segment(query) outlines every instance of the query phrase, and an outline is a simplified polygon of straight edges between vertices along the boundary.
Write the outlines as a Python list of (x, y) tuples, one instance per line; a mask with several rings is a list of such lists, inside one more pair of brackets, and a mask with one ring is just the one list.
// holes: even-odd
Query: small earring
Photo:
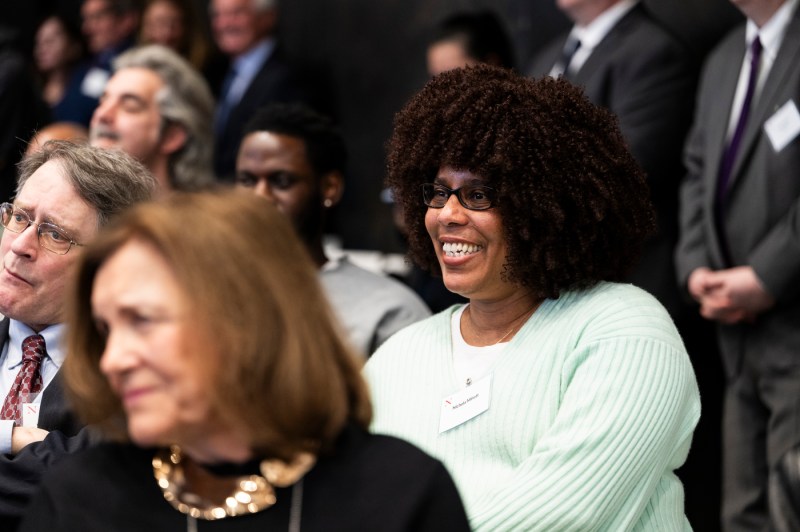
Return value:
[(330, 198), (326, 198), (323, 203), (324, 207), (328, 208), (332, 207), (333, 203), (331, 199)]

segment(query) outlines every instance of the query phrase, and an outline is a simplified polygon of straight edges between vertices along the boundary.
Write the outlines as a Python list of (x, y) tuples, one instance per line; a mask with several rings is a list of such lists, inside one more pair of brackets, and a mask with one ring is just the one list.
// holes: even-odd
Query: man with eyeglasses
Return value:
[(66, 354), (63, 319), (70, 269), (85, 246), (111, 217), (134, 203), (149, 199), (155, 189), (155, 179), (142, 165), (123, 153), (60, 141), (52, 141), (20, 163), (16, 199), (0, 206), (3, 233), (0, 242), (0, 311), (5, 317), (0, 323), (0, 486), (0, 529), (13, 531), (28, 500), (46, 467), (68, 453), (90, 444), (90, 435), (72, 415), (64, 399), (59, 372)]

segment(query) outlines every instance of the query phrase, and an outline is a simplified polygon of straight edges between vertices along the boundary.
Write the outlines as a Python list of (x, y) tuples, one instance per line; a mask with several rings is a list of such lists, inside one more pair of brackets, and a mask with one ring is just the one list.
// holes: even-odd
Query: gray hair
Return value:
[(157, 101), (162, 119), (162, 129), (173, 123), (184, 129), (187, 135), (186, 142), (182, 148), (171, 154), (169, 162), (171, 185), (178, 190), (188, 190), (200, 188), (211, 183), (214, 179), (212, 168), (213, 144), (212, 131), (214, 107), (214, 100), (207, 83), (191, 64), (175, 52), (161, 45), (147, 45), (130, 50), (119, 56), (114, 62), (115, 71), (127, 68), (143, 68), (153, 71), (163, 82), (164, 86), (157, 95)]
[(45, 143), (40, 150), (29, 155), (18, 164), (19, 173), (16, 192), (18, 195), (32, 174), (48, 161), (57, 161), (60, 165), (64, 175), (73, 186), (78, 195), (97, 211), (98, 226), (102, 227), (115, 215), (133, 204), (151, 199), (157, 185), (156, 179), (142, 164), (120, 150), (110, 150), (59, 140), (52, 140)]

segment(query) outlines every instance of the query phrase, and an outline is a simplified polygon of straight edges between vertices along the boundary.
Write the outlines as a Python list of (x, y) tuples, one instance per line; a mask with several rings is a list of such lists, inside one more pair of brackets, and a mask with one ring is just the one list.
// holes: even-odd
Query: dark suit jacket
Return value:
[[(684, 173), (681, 160), (683, 144), (691, 121), (697, 69), (695, 60), (682, 43), (665, 29), (639, 4), (624, 15), (596, 47), (578, 72), (569, 77), (571, 82), (582, 87), (590, 100), (617, 115), (621, 130), (634, 156), (646, 172), (658, 219), (659, 233), (646, 244), (641, 260), (628, 280), (649, 291), (659, 299), (675, 318), (685, 309), (675, 284), (672, 257), (678, 233), (677, 203), (680, 178)], [(546, 76), (560, 56), (568, 34), (564, 34), (553, 41), (535, 56), (528, 70), (529, 75), (536, 77)]]
[(276, 46), (243, 95), (239, 103), (231, 110), (222, 136), (215, 139), (215, 172), (218, 178), (228, 180), (234, 176), (236, 159), (244, 127), (259, 108), (269, 103), (278, 102), (310, 101), (309, 91), (302, 86), (301, 75), (289, 66), (281, 50), (280, 46)]
[[(750, 114), (726, 194), (722, 234), (714, 221), (716, 186), (734, 94), (746, 47), (744, 26), (737, 28), (723, 40), (711, 54), (703, 70), (695, 120), (686, 147), (687, 176), (682, 189), (681, 203), (681, 237), (676, 256), (679, 278), (684, 285), (692, 271), (702, 266), (718, 269), (741, 265), (750, 265), (778, 304), (760, 317), (754, 325), (720, 326), (721, 347), (727, 371), (732, 375), (737, 373), (743, 356), (774, 357), (769, 360), (795, 368), (800, 359), (800, 136), (795, 136), (787, 146), (776, 152), (766, 134), (764, 124), (776, 111), (789, 102), (800, 105), (800, 10), (796, 10), (787, 30), (777, 57)], [(727, 241), (731, 262), (724, 260), (721, 244), (722, 236)]]
[[(87, 447), (93, 442), (93, 436), (77, 420), (66, 403), (61, 375), (57, 374), (43, 392), (38, 427), (51, 432), (43, 441), (30, 444), (16, 455), (0, 455), (0, 530), (7, 531), (14, 530), (28, 501), (37, 488), (42, 475), (47, 468), (67, 454)], [(8, 340), (9, 318), (4, 318), (0, 323), (0, 346)]]

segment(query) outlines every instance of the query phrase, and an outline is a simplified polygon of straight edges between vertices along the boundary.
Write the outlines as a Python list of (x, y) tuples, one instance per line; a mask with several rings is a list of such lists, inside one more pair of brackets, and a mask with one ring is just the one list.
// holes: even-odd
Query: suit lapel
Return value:
[(43, 392), (41, 403), (38, 426), (49, 430), (61, 424), (66, 411), (64, 397), (64, 391), (60, 369)]
[(800, 52), (800, 8), (794, 14), (787, 28), (778, 54), (766, 80), (747, 124), (739, 151), (739, 155), (733, 169), (731, 176), (731, 186), (733, 186), (740, 175), (745, 162), (749, 157), (756, 143), (757, 139), (761, 137), (764, 123), (778, 108), (786, 102), (786, 78), (797, 70), (797, 56)]
[(732, 108), (742, 63), (746, 48), (744, 26), (741, 31), (737, 31), (720, 61), (722, 68), (712, 78), (715, 86), (707, 88), (711, 92), (709, 117), (707, 121), (708, 125), (708, 134), (706, 149), (709, 155), (706, 159), (709, 167), (709, 173), (713, 178), (714, 186), (708, 190), (710, 202), (716, 197), (716, 185), (723, 154), (727, 146), (727, 136)]
[(613, 61), (613, 57), (624, 41), (628, 33), (636, 28), (637, 24), (639, 24), (644, 12), (640, 3), (622, 17), (611, 29), (592, 51), (590, 55), (577, 73), (572, 76), (576, 84), (583, 85), (587, 80), (591, 79), (596, 71)]

